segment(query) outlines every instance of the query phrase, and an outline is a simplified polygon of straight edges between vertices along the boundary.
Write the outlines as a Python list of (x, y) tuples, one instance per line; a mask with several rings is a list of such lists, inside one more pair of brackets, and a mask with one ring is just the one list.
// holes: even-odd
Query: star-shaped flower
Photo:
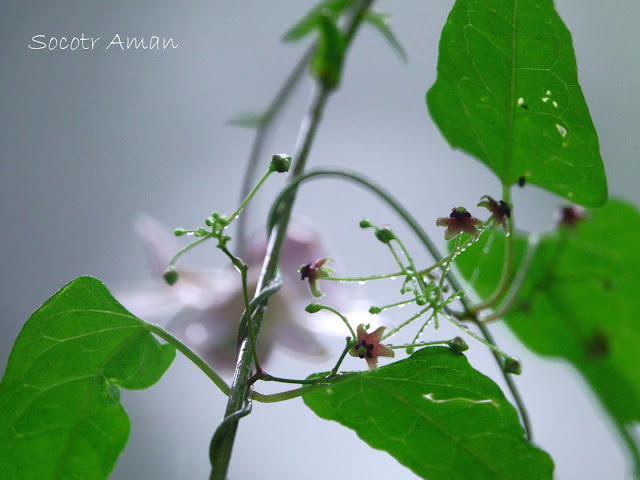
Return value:
[(318, 260), (314, 263), (309, 263), (301, 266), (298, 271), (301, 275), (301, 280), (308, 279), (311, 291), (314, 297), (318, 298), (323, 296), (323, 295), (318, 286), (318, 279), (327, 277), (334, 271), (325, 265), (327, 261), (332, 260), (329, 256)]
[(452, 208), (452, 211), (449, 217), (439, 217), (436, 222), (436, 226), (444, 226), (448, 227), (445, 233), (445, 240), (449, 241), (462, 233), (466, 233), (472, 236), (477, 241), (479, 234), (478, 226), (479, 228), (483, 225), (482, 221), (471, 216), (471, 214), (463, 207)]
[(485, 195), (480, 199), (487, 199), (482, 201), (477, 205), (487, 208), (492, 214), (493, 220), (496, 225), (502, 225), (505, 231), (507, 230), (507, 218), (511, 216), (511, 209), (509, 205), (501, 199), (499, 202), (487, 195)]
[(380, 327), (371, 333), (366, 332), (364, 324), (360, 324), (357, 328), (357, 343), (349, 352), (352, 356), (366, 359), (366, 361), (370, 370), (376, 370), (378, 362), (377, 358), (381, 356), (394, 358), (395, 354), (393, 350), (387, 346), (380, 344), (385, 328), (387, 327)]

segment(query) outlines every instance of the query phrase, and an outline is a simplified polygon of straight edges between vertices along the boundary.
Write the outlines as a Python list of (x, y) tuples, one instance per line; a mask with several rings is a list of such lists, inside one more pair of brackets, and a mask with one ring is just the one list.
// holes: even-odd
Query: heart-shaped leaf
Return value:
[(439, 47), (438, 72), (437, 80), (427, 94), (427, 104), (432, 117), (449, 143), (473, 155), (493, 170), (504, 184), (513, 185), (523, 176), (529, 184), (534, 184), (586, 206), (600, 206), (607, 200), (607, 189), (597, 136), (577, 78), (577, 70), (570, 34), (557, 13), (551, 0), (457, 0), (443, 29)]
[[(445, 347), (428, 347), (415, 352), (411, 357), (373, 371), (347, 377), (344, 381), (304, 395), (304, 403), (322, 418), (336, 421), (353, 430), (372, 447), (386, 451), (420, 476), (433, 480), (451, 480), (460, 478), (519, 480), (552, 478), (553, 464), (549, 456), (526, 441), (515, 410), (492, 380), (472, 368), (465, 356)], [(371, 466), (361, 466), (356, 461), (353, 466), (355, 473), (360, 466), (365, 474), (375, 469)]]
[(129, 389), (144, 389), (156, 383), (170, 365), (175, 355), (174, 346), (160, 344), (145, 328), (146, 324), (132, 315), (117, 302), (102, 283), (91, 277), (81, 277), (69, 283), (52, 297), (29, 318), (14, 344), (0, 388), (0, 470), (2, 478), (17, 480), (80, 479), (106, 479), (126, 442), (129, 430), (129, 421), (119, 401), (119, 386)]

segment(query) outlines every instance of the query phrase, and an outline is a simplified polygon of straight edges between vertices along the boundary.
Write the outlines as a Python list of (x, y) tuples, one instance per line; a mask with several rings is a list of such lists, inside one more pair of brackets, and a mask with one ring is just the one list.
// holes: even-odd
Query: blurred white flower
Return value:
[[(188, 345), (216, 369), (233, 369), (236, 361), (237, 329), (244, 307), (240, 274), (232, 267), (207, 271), (194, 271), (178, 268), (179, 278), (175, 285), (169, 286), (161, 279), (171, 257), (181, 248), (170, 230), (149, 216), (143, 216), (136, 223), (136, 231), (143, 242), (153, 276), (158, 280), (145, 288), (139, 285), (117, 291), (116, 297), (126, 308), (143, 320), (166, 325), (167, 329)], [(304, 311), (305, 306), (314, 300), (307, 283), (300, 280), (299, 267), (325, 255), (316, 232), (306, 221), (294, 220), (290, 224), (281, 254), (281, 267), (284, 283), (280, 291), (271, 297), (258, 342), (258, 351), (261, 362), (266, 361), (275, 343), (311, 359), (326, 359), (328, 351), (317, 339), (317, 332), (338, 334), (344, 338), (347, 332), (340, 320), (327, 311), (311, 316)], [(325, 282), (324, 290), (327, 294), (327, 303), (347, 315), (354, 326), (365, 321), (372, 324), (372, 318), (366, 311), (369, 305), (354, 299), (349, 285)], [(249, 266), (248, 277), (250, 297), (255, 290), (266, 249), (265, 238), (251, 242), (244, 260)]]

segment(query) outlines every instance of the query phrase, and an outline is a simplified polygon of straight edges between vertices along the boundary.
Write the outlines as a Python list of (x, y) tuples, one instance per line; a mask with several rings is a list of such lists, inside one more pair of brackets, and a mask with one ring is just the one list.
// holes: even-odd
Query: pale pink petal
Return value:
[(381, 340), (386, 327), (381, 326), (373, 332), (367, 335), (367, 342), (370, 343), (378, 344)]

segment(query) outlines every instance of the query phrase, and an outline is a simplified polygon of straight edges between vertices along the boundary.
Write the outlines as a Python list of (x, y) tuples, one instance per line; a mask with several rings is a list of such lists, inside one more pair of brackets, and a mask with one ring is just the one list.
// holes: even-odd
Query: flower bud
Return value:
[(280, 173), (285, 173), (289, 171), (291, 164), (291, 160), (292, 162), (291, 156), (283, 154), (277, 154), (273, 156), (269, 168), (270, 171), (274, 171)]
[(168, 269), (163, 273), (163, 277), (165, 281), (168, 285), (174, 285), (177, 281), (179, 277), (179, 276), (176, 270), (172, 268), (169, 269)]
[(187, 232), (185, 229), (181, 228), (176, 228), (173, 233), (174, 233), (175, 236), (181, 236), (187, 233)]
[(369, 313), (372, 314), (378, 314), (383, 310), (379, 307), (375, 306), (371, 306), (369, 309)]
[(319, 312), (322, 308), (323, 307), (319, 304), (315, 302), (309, 304), (305, 307), (305, 311), (312, 314), (315, 313)]
[(379, 240), (383, 243), (387, 244), (392, 241), (395, 237), (392, 231), (389, 227), (383, 227), (375, 231), (376, 238)]
[(450, 348), (459, 353), (466, 351), (469, 347), (467, 343), (461, 338), (461, 337), (457, 336), (456, 337), (452, 339), (449, 343)]
[(503, 367), (504, 372), (513, 374), (520, 375), (522, 371), (522, 365), (520, 360), (516, 357), (512, 357), (505, 360)]
[(362, 219), (359, 223), (360, 228), (364, 229), (369, 228), (372, 226), (369, 220), (367, 219)]

